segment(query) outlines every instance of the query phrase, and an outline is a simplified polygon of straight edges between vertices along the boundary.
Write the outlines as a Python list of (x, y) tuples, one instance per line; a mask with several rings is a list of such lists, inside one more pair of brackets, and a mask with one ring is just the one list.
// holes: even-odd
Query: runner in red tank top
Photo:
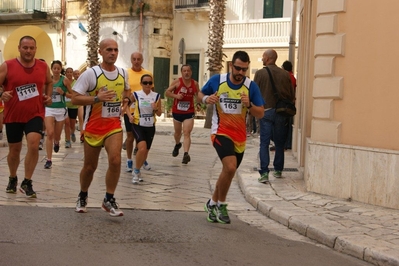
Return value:
[(44, 111), (44, 105), (51, 105), (52, 81), (49, 68), (45, 62), (35, 59), (36, 47), (36, 42), (34, 38), (30, 36), (25, 36), (20, 39), (18, 47), (20, 55), (17, 59), (6, 60), (0, 67), (0, 86), (4, 86), (4, 92), (0, 93), (0, 100), (4, 100), (4, 122), (6, 126), (6, 130), (9, 152), (7, 159), (10, 173), (8, 185), (6, 189), (6, 193), (16, 193), (18, 180), (17, 177), (17, 172), (20, 160), (20, 156), (23, 134), (26, 136), (27, 149), (27, 153), (25, 157), (25, 178), (22, 182), (20, 191), (28, 197), (36, 198), (36, 194), (33, 190), (32, 185), (32, 175), (38, 161), (39, 153), (38, 147), (43, 127)]
[(175, 146), (171, 156), (175, 157), (179, 155), (179, 150), (182, 146), (180, 139), (183, 131), (184, 138), (183, 142), (184, 154), (182, 161), (183, 164), (187, 164), (191, 159), (188, 153), (191, 143), (191, 132), (193, 128), (195, 115), (194, 98), (196, 99), (199, 89), (198, 83), (191, 78), (192, 74), (192, 70), (190, 65), (183, 65), (181, 68), (182, 77), (173, 81), (172, 83), (166, 91), (166, 96), (174, 99), (172, 110), (173, 119), (175, 134), (174, 132)]

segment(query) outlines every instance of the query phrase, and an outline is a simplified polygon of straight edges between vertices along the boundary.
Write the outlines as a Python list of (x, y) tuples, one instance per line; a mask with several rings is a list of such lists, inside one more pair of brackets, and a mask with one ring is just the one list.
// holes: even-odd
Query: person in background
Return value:
[[(153, 91), (152, 89), (153, 83), (153, 77), (149, 74), (145, 74), (141, 76), (140, 83), (142, 87), (142, 90), (133, 92), (132, 96), (129, 100), (128, 105), (132, 102), (135, 102), (135, 110), (133, 114), (126, 110), (127, 115), (132, 125), (132, 131), (136, 140), (138, 149), (136, 156), (135, 165), (132, 175), (133, 175), (132, 181), (133, 185), (143, 181), (140, 170), (146, 160), (154, 138), (155, 132), (155, 126), (156, 120), (155, 115), (159, 116), (162, 114), (161, 105), (160, 94)], [(128, 106), (124, 107), (127, 109)]]
[(175, 146), (172, 153), (172, 157), (177, 157), (179, 153), (179, 149), (183, 146), (180, 140), (183, 132), (184, 139), (183, 142), (184, 153), (182, 161), (183, 164), (187, 164), (191, 159), (188, 153), (191, 145), (191, 132), (194, 125), (195, 111), (194, 100), (196, 100), (199, 89), (198, 82), (191, 78), (192, 76), (192, 70), (190, 65), (183, 65), (181, 68), (182, 77), (173, 81), (172, 83), (166, 91), (166, 96), (174, 99), (172, 109), (174, 129), (174, 134)]
[[(264, 116), (260, 120), (260, 148), (259, 153), (260, 165), (258, 182), (263, 183), (269, 182), (269, 166), (270, 160), (269, 147), (271, 138), (272, 136), (275, 146), (275, 155), (273, 164), (274, 168), (273, 176), (277, 178), (281, 178), (284, 167), (284, 145), (287, 137), (288, 129), (288, 118), (276, 112), (275, 108), (277, 100), (274, 93), (271, 81), (271, 77), (272, 76), (274, 83), (279, 94), (283, 98), (292, 101), (294, 100), (294, 92), (288, 72), (276, 66), (277, 52), (272, 49), (264, 51), (262, 58), (263, 64), (265, 67), (259, 70), (255, 73), (254, 80), (258, 85), (261, 91), (262, 96), (266, 103)], [(268, 69), (271, 74), (271, 76), (269, 74)]]
[[(78, 107), (80, 106), (72, 105), (70, 97), (72, 96), (71, 94), (70, 96), (65, 98), (67, 110), (68, 114), (65, 120), (64, 133), (65, 131), (65, 148), (71, 148), (72, 145), (71, 142), (76, 142), (75, 130), (76, 124), (76, 120), (78, 113)], [(71, 67), (67, 67), (65, 71), (65, 77), (69, 80), (71, 84), (71, 88), (73, 87), (76, 81), (73, 77), (73, 70)]]
[[(83, 106), (79, 106), (78, 109), (78, 123), (79, 127), (78, 129), (80, 132), (80, 143), (83, 143), (84, 141), (84, 133), (83, 126), (84, 108)], [(82, 73), (78, 70), (74, 70), (73, 73), (73, 78), (75, 81), (76, 82), (81, 74)]]
[[(2, 100), (0, 100), (0, 140), (3, 140), (3, 125), (4, 109), (4, 105)], [(1, 94), (4, 90), (2, 86), (0, 86), (0, 92)]]
[(208, 214), (207, 220), (210, 222), (217, 222), (225, 224), (229, 224), (230, 220), (227, 209), (226, 198), (233, 178), (243, 159), (246, 143), (246, 117), (248, 110), (254, 117), (262, 117), (264, 112), (264, 101), (261, 96), (258, 85), (245, 76), (251, 60), (245, 51), (237, 51), (233, 56), (232, 60), (229, 64), (230, 73), (215, 75), (211, 77), (201, 90), (198, 95), (199, 100), (213, 107), (212, 113), (213, 117), (212, 121), (211, 138), (214, 147), (223, 165), (222, 170), (216, 183), (215, 189), (211, 198), (207, 202), (204, 207), (205, 210)]
[(60, 147), (60, 143), (61, 135), (67, 113), (65, 98), (67, 97), (71, 97), (72, 93), (70, 81), (64, 76), (60, 74), (63, 70), (61, 61), (56, 60), (51, 63), (51, 66), (53, 85), (52, 104), (46, 108), (45, 113), (45, 122), (47, 139), (46, 140), (46, 151), (47, 157), (46, 162), (44, 166), (45, 169), (52, 169), (52, 151), (58, 153)]
[[(287, 71), (290, 75), (292, 85), (294, 89), (294, 95), (296, 95), (296, 88), (297, 86), (296, 79), (294, 75), (292, 70), (293, 68), (293, 66), (291, 62), (287, 60), (282, 64), (282, 68)], [(292, 134), (294, 118), (293, 117), (289, 117), (289, 124), (288, 128), (287, 139), (285, 143), (285, 148), (286, 150), (290, 150), (292, 147)]]
[[(143, 88), (140, 82), (141, 78), (144, 74), (149, 74), (152, 78), (152, 73), (142, 67), (143, 57), (142, 53), (138, 52), (133, 52), (131, 55), (131, 61), (132, 67), (127, 70), (129, 78), (129, 85), (132, 93), (136, 91), (139, 91)], [(125, 128), (127, 136), (123, 146), (125, 146), (127, 159), (126, 164), (126, 172), (133, 172), (133, 165), (132, 154), (136, 156), (138, 149), (136, 140), (136, 146), (133, 151), (134, 143), (134, 135), (132, 131), (132, 124), (129, 120), (129, 116), (126, 112), (124, 115)], [(135, 102), (133, 102), (129, 110), (125, 111), (133, 115), (135, 108)], [(149, 170), (152, 168), (145, 159), (143, 166), (144, 170)], [(152, 87), (153, 89), (154, 83)]]
[(6, 130), (9, 152), (7, 156), (7, 160), (9, 171), (9, 181), (6, 190), (7, 193), (16, 193), (18, 182), (17, 172), (20, 161), (23, 135), (25, 134), (27, 149), (26, 155), (24, 161), (24, 171), (25, 177), (21, 183), (20, 191), (30, 198), (36, 198), (36, 193), (33, 189), (32, 182), (33, 173), (38, 161), (39, 156), (39, 152), (38, 148), (43, 127), (43, 121), (45, 113), (45, 105), (51, 105), (52, 101), (52, 80), (49, 68), (45, 62), (35, 59), (35, 55), (37, 50), (36, 41), (32, 36), (24, 36), (20, 39), (18, 47), (19, 57), (8, 60), (0, 65), (0, 86), (4, 86), (4, 91), (0, 91), (0, 100), (4, 101), (4, 121)]
[(107, 38), (100, 42), (98, 51), (102, 58), (102, 63), (87, 70), (82, 74), (74, 85), (72, 99), (72, 104), (85, 106), (84, 141), (84, 162), (80, 174), (80, 190), (75, 210), (78, 213), (87, 213), (88, 191), (98, 164), (99, 157), (103, 146), (108, 156), (108, 168), (105, 174), (105, 196), (103, 200), (101, 208), (114, 218), (125, 215), (117, 203), (114, 195), (119, 179), (121, 167), (121, 155), (123, 134), (120, 116), (121, 116), (122, 102), (124, 98), (129, 96), (130, 92), (127, 75), (124, 69), (115, 66), (119, 51), (117, 42), (111, 38)]

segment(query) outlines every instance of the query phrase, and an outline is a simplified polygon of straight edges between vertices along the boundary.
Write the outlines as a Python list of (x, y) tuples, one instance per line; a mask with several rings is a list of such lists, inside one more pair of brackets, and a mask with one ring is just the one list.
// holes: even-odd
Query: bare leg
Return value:
[(222, 171), (220, 174), (217, 182), (215, 188), (212, 198), (212, 200), (216, 202), (220, 201), (221, 202), (225, 202), (226, 200), (227, 194), (233, 178), (234, 178), (236, 172), (237, 162), (236, 156), (232, 155), (233, 156), (227, 156), (222, 159)]
[(187, 119), (183, 121), (183, 133), (184, 137), (183, 144), (184, 152), (188, 152), (190, 148), (191, 144), (191, 134), (194, 124), (194, 119)]
[(33, 175), (33, 173), (38, 162), (39, 154), (38, 146), (41, 138), (41, 133), (31, 132), (26, 135), (27, 145), (27, 153), (26, 155), (24, 164), (25, 168), (25, 178), (27, 179), (31, 179)]
[(110, 194), (114, 194), (119, 180), (121, 168), (121, 152), (122, 146), (123, 134), (121, 131), (120, 133), (114, 134), (110, 136), (105, 140), (104, 145), (106, 151), (108, 155), (108, 169), (106, 173), (106, 192)]

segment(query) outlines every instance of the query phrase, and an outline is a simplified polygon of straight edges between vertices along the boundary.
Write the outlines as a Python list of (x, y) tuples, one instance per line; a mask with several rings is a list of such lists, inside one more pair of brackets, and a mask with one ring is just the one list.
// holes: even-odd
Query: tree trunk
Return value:
[[(225, 12), (226, 7), (225, 5), (225, 1), (219, 0), (210, 0), (209, 2), (210, 10), (209, 27), (208, 48), (207, 52), (208, 56), (208, 69), (210, 72), (210, 77), (216, 74), (219, 74), (223, 66), (223, 57), (225, 56), (223, 53), (223, 44)], [(207, 107), (204, 128), (211, 128), (212, 122), (213, 105), (208, 105)]]
[(98, 55), (99, 39), (99, 33), (101, 13), (101, 0), (88, 0), (88, 33), (87, 46), (88, 51), (87, 64), (90, 68), (91, 67), (98, 65), (99, 61)]

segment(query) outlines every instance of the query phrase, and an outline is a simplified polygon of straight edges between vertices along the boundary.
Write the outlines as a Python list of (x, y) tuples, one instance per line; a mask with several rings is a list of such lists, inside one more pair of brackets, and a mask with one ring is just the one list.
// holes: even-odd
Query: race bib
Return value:
[(52, 97), (52, 102), (55, 103), (61, 102), (61, 95), (57, 93), (58, 94), (53, 94)]
[(152, 127), (154, 124), (154, 116), (151, 114), (144, 114), (140, 116), (140, 118), (139, 122), (140, 126), (147, 127)]
[(237, 99), (229, 98), (225, 97), (227, 98), (220, 98), (220, 106), (223, 112), (227, 114), (241, 114), (242, 110), (242, 104), (241, 99)]
[(115, 117), (119, 117), (121, 112), (121, 102), (103, 102), (102, 107), (102, 117), (107, 118)]
[(71, 98), (65, 97), (65, 102), (71, 102)]
[(179, 101), (177, 105), (177, 110), (183, 111), (187, 111), (188, 110), (190, 106), (190, 102), (187, 102)]
[(39, 94), (36, 84), (28, 84), (17, 87), (16, 86), (16, 90), (18, 95), (19, 101), (23, 101), (34, 97), (39, 96)]

